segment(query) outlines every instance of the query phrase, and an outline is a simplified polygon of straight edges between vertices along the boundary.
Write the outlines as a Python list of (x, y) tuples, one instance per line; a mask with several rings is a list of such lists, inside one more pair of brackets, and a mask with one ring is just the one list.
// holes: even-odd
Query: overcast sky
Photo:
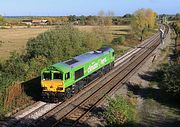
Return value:
[(0, 15), (7, 16), (54, 16), (75, 15), (97, 15), (100, 10), (104, 10), (105, 12), (109, 11), (113, 11), (116, 15), (123, 15), (127, 13), (132, 13), (136, 10), (142, 8), (150, 8), (157, 12), (159, 14), (173, 14), (180, 13), (180, 0), (1, 0), (0, 5)]

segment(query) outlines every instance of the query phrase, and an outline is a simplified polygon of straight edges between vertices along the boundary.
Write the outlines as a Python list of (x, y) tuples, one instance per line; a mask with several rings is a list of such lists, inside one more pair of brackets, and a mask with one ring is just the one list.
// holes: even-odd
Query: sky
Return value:
[(173, 14), (180, 13), (180, 0), (1, 0), (0, 5), (0, 15), (7, 16), (57, 16), (78, 15), (97, 15), (99, 11), (103, 10), (104, 12), (113, 11), (116, 16), (120, 16), (125, 14), (128, 13), (132, 13), (138, 9), (143, 8), (150, 8), (152, 9), (159, 14)]

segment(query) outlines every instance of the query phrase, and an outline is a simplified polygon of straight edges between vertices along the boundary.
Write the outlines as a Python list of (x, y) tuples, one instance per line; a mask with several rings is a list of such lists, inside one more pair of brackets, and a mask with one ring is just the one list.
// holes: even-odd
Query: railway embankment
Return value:
[[(168, 85), (166, 84), (162, 84), (162, 75), (166, 75), (166, 73), (159, 73), (163, 67), (164, 65), (172, 67), (171, 71), (172, 69), (173, 71), (173, 66), (180, 66), (173, 62), (172, 56), (174, 59), (173, 51), (174, 53), (175, 47), (175, 41), (172, 35), (173, 35), (171, 29), (169, 33), (168, 33), (163, 45), (161, 45), (156, 49), (151, 58), (149, 58), (146, 62), (139, 70), (134, 76), (132, 76), (120, 90), (116, 92), (117, 95), (124, 96), (128, 98), (129, 99), (133, 98), (135, 100), (136, 106), (136, 118), (133, 122), (128, 124), (139, 126), (155, 126), (170, 127), (168, 126), (178, 127), (180, 123), (180, 117), (179, 113), (180, 109), (179, 106), (179, 102), (177, 96), (173, 96), (171, 92), (169, 93), (163, 89), (162, 85)], [(179, 70), (176, 69), (176, 71), (174, 74), (174, 79), (171, 80), (178, 80), (178, 76)], [(97, 119), (93, 119), (96, 123), (100, 123)], [(174, 82), (174, 84), (178, 86), (178, 81)], [(105, 103), (105, 106), (107, 106), (107, 103)], [(93, 120), (91, 122), (88, 123), (92, 123)], [(169, 83), (171, 83), (170, 80)]]

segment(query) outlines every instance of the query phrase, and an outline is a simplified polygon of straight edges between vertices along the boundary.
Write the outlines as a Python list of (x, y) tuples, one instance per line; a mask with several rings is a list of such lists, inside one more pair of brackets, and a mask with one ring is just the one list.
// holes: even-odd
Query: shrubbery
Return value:
[(0, 90), (0, 95), (2, 95), (0, 99), (0, 111), (4, 111), (4, 105), (6, 96), (10, 96), (12, 95), (8, 95), (7, 90), (10, 86), (19, 82), (27, 81), (40, 75), (40, 72), (44, 67), (63, 60), (69, 59), (75, 56), (87, 51), (96, 49), (101, 47), (103, 42), (103, 40), (98, 38), (94, 33), (87, 33), (81, 32), (77, 29), (72, 27), (68, 25), (61, 28), (62, 29), (51, 30), (43, 33), (39, 35), (35, 38), (28, 40), (26, 48), (26, 52), (22, 54), (16, 53), (18, 52), (13, 52), (8, 60), (5, 61), (0, 63), (0, 83), (1, 81)]
[(28, 41), (27, 46), (27, 54), (30, 59), (38, 56), (42, 56), (46, 57), (49, 61), (56, 62), (60, 60), (68, 59), (69, 58), (77, 55), (88, 50), (93, 50), (98, 48), (101, 47), (102, 43), (102, 40), (98, 38), (92, 33), (83, 33), (78, 30), (79, 29), (74, 28), (71, 26), (66, 26), (61, 29), (60, 29), (49, 31), (39, 35), (39, 36)]
[(131, 101), (124, 97), (120, 96), (117, 96), (113, 99), (108, 99), (108, 105), (107, 109), (104, 113), (104, 117), (105, 117), (108, 123), (108, 125), (113, 126), (117, 126), (128, 125), (130, 123), (134, 123), (136, 118), (136, 114), (135, 105), (133, 105)]
[(114, 41), (111, 41), (115, 44), (121, 44), (125, 41), (125, 37), (121, 35), (121, 36), (118, 37), (112, 40)]
[(167, 64), (167, 65), (162, 66), (158, 72), (159, 72), (157, 76), (158, 76), (158, 84), (161, 89), (168, 93), (169, 93), (169, 95), (179, 98), (180, 96), (180, 66), (179, 64), (171, 65)]

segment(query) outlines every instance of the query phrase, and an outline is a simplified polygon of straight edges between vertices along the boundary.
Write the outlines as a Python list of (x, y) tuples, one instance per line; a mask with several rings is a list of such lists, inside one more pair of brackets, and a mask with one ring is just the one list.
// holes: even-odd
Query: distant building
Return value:
[(28, 25), (32, 25), (32, 20), (22, 20), (22, 23)]
[(22, 20), (22, 23), (28, 25), (47, 25), (48, 21), (49, 20)]

